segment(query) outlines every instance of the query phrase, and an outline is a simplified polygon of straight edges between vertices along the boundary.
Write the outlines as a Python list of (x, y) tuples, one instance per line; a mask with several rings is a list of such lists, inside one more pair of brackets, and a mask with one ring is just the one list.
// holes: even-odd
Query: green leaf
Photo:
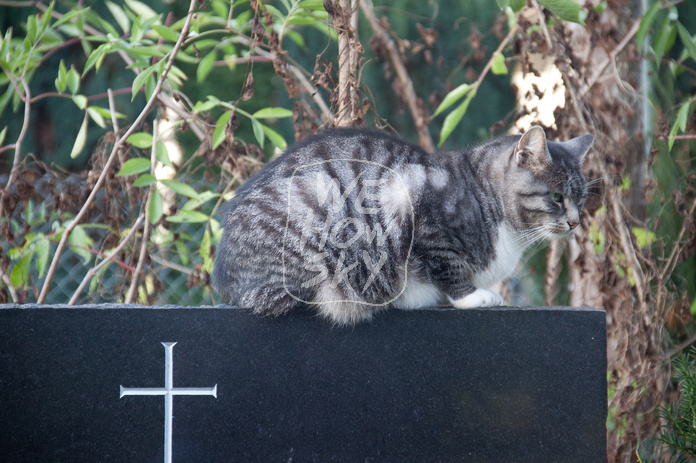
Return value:
[(686, 130), (686, 125), (688, 118), (690, 114), (691, 105), (691, 101), (686, 101), (679, 110), (678, 115), (676, 120), (679, 125), (680, 131), (685, 132)]
[(92, 107), (87, 107), (86, 110), (89, 115), (96, 124), (102, 128), (106, 128), (106, 122), (104, 118), (100, 112), (96, 110)]
[(49, 240), (45, 237), (40, 237), (35, 243), (35, 252), (37, 256), (36, 267), (39, 277), (43, 277), (48, 263), (49, 258), (50, 244)]
[(253, 114), (253, 117), (258, 119), (277, 118), (285, 118), (293, 116), (293, 112), (287, 109), (279, 107), (267, 107), (269, 108), (264, 108), (257, 111)]
[(209, 111), (220, 104), (220, 100), (214, 96), (208, 95), (207, 97), (207, 101), (203, 102), (199, 101), (194, 105), (194, 111), (199, 112), (205, 112)]
[(67, 70), (62, 59), (59, 64), (59, 69), (58, 76), (55, 81), (56, 88), (60, 93), (64, 92), (67, 87)]
[(82, 76), (86, 75), (89, 70), (93, 67), (98, 70), (105, 55), (107, 51), (111, 48), (112, 44), (110, 43), (104, 43), (91, 52), (85, 64), (83, 71)]
[(257, 119), (253, 118), (251, 119), (253, 131), (256, 139), (260, 147), (264, 147), (265, 140), (265, 136), (262, 125)]
[(642, 228), (637, 227), (633, 227), (632, 231), (640, 248), (644, 248), (649, 246), (656, 241), (656, 237), (655, 233), (649, 230)]
[(72, 65), (71, 68), (67, 75), (67, 85), (73, 95), (79, 90), (80, 82), (80, 75)]
[(494, 59), (491, 66), (491, 71), (496, 75), (504, 75), (508, 73), (507, 66), (506, 68), (505, 58), (503, 54), (499, 52)]
[(209, 216), (203, 213), (197, 211), (183, 210), (174, 216), (167, 217), (167, 222), (180, 223), (198, 223), (205, 222), (209, 220)]
[(671, 48), (675, 40), (677, 32), (676, 28), (669, 16), (666, 16), (661, 25), (656, 35), (653, 48), (656, 58), (656, 66), (660, 69), (662, 58)]
[(27, 36), (32, 43), (36, 42), (38, 35), (38, 23), (36, 15), (32, 15), (27, 18)]
[(82, 225), (77, 225), (73, 230), (68, 239), (69, 242), (72, 246), (72, 250), (77, 254), (82, 257), (86, 264), (89, 263), (92, 257), (92, 253), (88, 250), (83, 248), (90, 248), (94, 242), (89, 236)]
[(125, 0), (126, 5), (137, 15), (146, 20), (152, 19), (158, 17), (157, 13), (154, 10), (144, 3), (134, 0)]
[(203, 235), (202, 239), (200, 243), (200, 255), (203, 261), (202, 270), (206, 271), (212, 275), (213, 269), (212, 249), (211, 236), (209, 228), (206, 228)]
[(160, 221), (163, 214), (163, 201), (161, 196), (158, 190), (155, 187), (152, 192), (148, 206), (149, 219), (151, 224), (155, 224)]
[(136, 187), (141, 187), (148, 186), (153, 184), (157, 181), (155, 177), (152, 175), (148, 173), (144, 174), (143, 174), (137, 179), (133, 182), (133, 186)]
[(262, 127), (265, 134), (269, 139), (276, 147), (282, 151), (285, 151), (287, 148), (287, 143), (283, 137), (277, 132), (267, 126), (262, 124)]
[(46, 30), (50, 22), (52, 14), (55, 4), (55, 0), (50, 3), (50, 4), (46, 10), (42, 15), (40, 26), (40, 33), (44, 33)]
[(86, 109), (87, 103), (88, 102), (87, 98), (83, 95), (76, 94), (78, 95), (72, 95), (72, 99), (79, 109), (84, 110)]
[(214, 65), (216, 58), (216, 53), (214, 49), (206, 55), (201, 59), (197, 68), (196, 75), (197, 80), (199, 83), (205, 80), (205, 79), (211, 71)]
[(589, 233), (589, 237), (594, 249), (595, 254), (599, 255), (604, 251), (605, 247), (605, 236), (596, 224), (593, 221), (590, 225)]
[(118, 5), (110, 1), (106, 1), (105, 3), (107, 7), (121, 29), (123, 30), (124, 34), (128, 34), (130, 31), (130, 21), (127, 15), (123, 9)]
[(182, 182), (174, 180), (162, 180), (161, 183), (162, 183), (177, 193), (190, 198), (197, 198), (198, 194), (193, 188), (186, 184)]
[(124, 163), (119, 171), (116, 175), (118, 177), (128, 176), (137, 174), (151, 170), (151, 164), (150, 159), (146, 158), (134, 158), (130, 159)]
[(88, 115), (86, 112), (83, 121), (76, 137), (70, 156), (73, 160), (74, 159), (81, 154), (85, 146), (87, 137), (88, 125)]
[(471, 91), (463, 102), (458, 106), (456, 110), (451, 112), (444, 120), (439, 143), (440, 147), (451, 134), (463, 117), (467, 110), (469, 105), (476, 93), (476, 91)]
[(696, 315), (696, 297), (695, 297), (691, 304), (690, 311), (692, 315)]
[(138, 148), (143, 149), (151, 148), (153, 143), (153, 138), (151, 134), (144, 132), (140, 132), (130, 135), (126, 140), (126, 142)]
[(688, 52), (692, 60), (696, 61), (696, 46), (693, 41), (690, 34), (686, 29), (681, 23), (677, 23), (677, 27), (678, 33), (683, 44), (685, 48)]
[(134, 80), (132, 86), (132, 102), (135, 98), (135, 97), (142, 87), (146, 84), (148, 80), (155, 70), (159, 63), (157, 63), (151, 66), (150, 66), (137, 75)]
[(29, 276), (29, 269), (31, 260), (33, 253), (28, 253), (21, 258), (15, 265), (11, 272), (10, 277), (11, 283), (14, 289), (19, 289), (28, 282)]
[(462, 84), (447, 94), (436, 110), (432, 117), (434, 117), (438, 115), (451, 106), (456, 102), (463, 97), (470, 91), (475, 87), (475, 85), (467, 84)]
[(585, 25), (583, 18), (581, 16), (581, 8), (577, 0), (539, 0), (540, 4), (547, 8), (560, 18), (563, 20), (574, 22), (583, 25)]
[(156, 156), (157, 160), (166, 166), (174, 168), (174, 166), (169, 157), (168, 152), (166, 145), (162, 142), (157, 142), (156, 147)]
[(226, 135), (226, 127), (232, 115), (232, 111), (226, 111), (217, 120), (213, 134), (213, 142), (212, 149), (215, 149), (219, 147), (225, 139)]
[(640, 50), (644, 47), (645, 39), (655, 18), (660, 9), (661, 3), (657, 2), (652, 5), (648, 9), (641, 18), (641, 22), (638, 30), (636, 34), (636, 42)]
[(211, 191), (205, 191), (200, 193), (197, 198), (190, 199), (182, 206), (182, 210), (192, 210), (196, 209), (206, 202), (211, 200), (220, 196), (219, 194), (214, 193)]
[(4, 141), (5, 141), (8, 129), (7, 125), (1, 132), (0, 130), (0, 146), (3, 146)]
[(500, 8), (503, 9), (504, 9), (509, 5), (510, 1), (511, 0), (497, 0), (497, 2)]
[(153, 25), (152, 27), (161, 37), (165, 39), (173, 42), (177, 42), (180, 35), (169, 27), (161, 25)]

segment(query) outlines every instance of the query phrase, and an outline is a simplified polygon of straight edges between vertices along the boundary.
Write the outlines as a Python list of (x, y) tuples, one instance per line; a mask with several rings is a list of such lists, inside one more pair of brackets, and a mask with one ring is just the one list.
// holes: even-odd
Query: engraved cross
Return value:
[(164, 447), (164, 463), (172, 463), (172, 430), (173, 408), (173, 395), (210, 395), (217, 398), (217, 384), (209, 388), (173, 388), (173, 348), (176, 342), (161, 342), (165, 349), (165, 384), (164, 388), (126, 388), (120, 386), (120, 398), (129, 395), (162, 395), (165, 399)]

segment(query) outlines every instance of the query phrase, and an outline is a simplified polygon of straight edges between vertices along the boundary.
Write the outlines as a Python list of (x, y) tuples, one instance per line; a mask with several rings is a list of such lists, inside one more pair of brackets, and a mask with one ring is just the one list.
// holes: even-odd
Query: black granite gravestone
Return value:
[(606, 368), (605, 313), (597, 310), (560, 308), (387, 311), (370, 322), (350, 328), (335, 328), (307, 313), (278, 318), (259, 318), (241, 309), (113, 306), (0, 306), (0, 462), (449, 462), (605, 462)]

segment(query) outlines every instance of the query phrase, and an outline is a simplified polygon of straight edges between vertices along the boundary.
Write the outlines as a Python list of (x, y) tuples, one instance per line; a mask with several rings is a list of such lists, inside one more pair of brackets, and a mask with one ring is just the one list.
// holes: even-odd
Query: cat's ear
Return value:
[(588, 134), (578, 137), (577, 137), (562, 143), (564, 147), (573, 157), (577, 161), (579, 166), (582, 166), (586, 155), (593, 144), (594, 138), (592, 134)]
[(533, 126), (522, 135), (515, 148), (513, 155), (514, 155), (518, 165), (528, 168), (532, 170), (542, 168), (552, 161), (548, 150), (546, 137), (543, 128), (539, 126)]

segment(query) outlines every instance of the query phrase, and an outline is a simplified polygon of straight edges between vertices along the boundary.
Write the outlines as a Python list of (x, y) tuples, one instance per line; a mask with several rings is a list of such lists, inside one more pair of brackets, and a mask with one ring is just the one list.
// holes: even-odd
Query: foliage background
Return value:
[(376, 126), (432, 149), (462, 147), (523, 127), (522, 121), (545, 117), (535, 97), (553, 93), (553, 88), (535, 87), (525, 93), (510, 78), (540, 74), (537, 58), (548, 57), (564, 91), (546, 127), (549, 138), (567, 139), (590, 131), (597, 141), (585, 167), (593, 181), (587, 214), (577, 235), (564, 246), (540, 247), (529, 259), (522, 278), (506, 286), (514, 303), (589, 305), (607, 310), (610, 384), (608, 438), (610, 461), (660, 460), (661, 447), (653, 437), (661, 424), (654, 408), (672, 397), (669, 361), (696, 340), (692, 317), (696, 310), (695, 140), (696, 1), (544, 0), (481, 2), (395, 0), (374, 5), (370, 0), (320, 0), (141, 2), (135, 0), (30, 2), (0, 0), (0, 189), (0, 302), (116, 302), (216, 304), (208, 279), (220, 232), (220, 208), (235, 188), (296, 139), (335, 125)]

